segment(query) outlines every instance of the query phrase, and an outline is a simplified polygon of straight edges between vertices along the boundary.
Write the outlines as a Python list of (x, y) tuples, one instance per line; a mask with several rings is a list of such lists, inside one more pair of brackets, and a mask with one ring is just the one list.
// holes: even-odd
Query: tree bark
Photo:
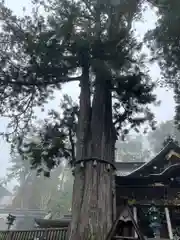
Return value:
[[(113, 219), (113, 200), (112, 196), (113, 173), (113, 169), (107, 170), (107, 164), (98, 161), (96, 167), (93, 165), (93, 161), (87, 161), (82, 169), (78, 164), (75, 170), (75, 175), (73, 195), (72, 214), (71, 230), (68, 239), (71, 240), (104, 240), (111, 227)], [(112, 100), (109, 82), (104, 79), (102, 85), (102, 79), (97, 77), (95, 83), (95, 89), (92, 108), (90, 106), (90, 91), (86, 85), (86, 92), (81, 84), (80, 108), (78, 141), (77, 150), (77, 160), (86, 158), (91, 159), (98, 158), (112, 163), (114, 160), (114, 156), (115, 136), (112, 121)]]
[[(89, 74), (89, 70), (85, 68), (84, 70), (82, 79), (80, 83), (81, 90), (80, 97), (80, 109), (78, 123), (77, 137), (76, 156), (76, 160), (83, 159), (87, 157), (88, 148), (89, 144), (89, 125), (91, 112), (90, 95)], [(81, 170), (79, 166), (75, 168), (74, 175), (73, 193), (72, 200), (72, 219), (70, 229), (68, 236), (68, 239), (71, 240), (79, 239), (79, 225), (82, 205), (83, 201), (84, 187), (84, 182), (85, 176), (84, 171)]]

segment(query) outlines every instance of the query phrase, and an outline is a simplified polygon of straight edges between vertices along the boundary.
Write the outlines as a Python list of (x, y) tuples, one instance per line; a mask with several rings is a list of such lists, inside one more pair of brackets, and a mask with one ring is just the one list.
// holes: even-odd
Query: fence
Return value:
[(23, 230), (5, 231), (0, 231), (0, 240), (64, 240), (66, 239), (67, 229), (68, 228), (54, 228), (52, 229), (43, 229), (27, 230)]

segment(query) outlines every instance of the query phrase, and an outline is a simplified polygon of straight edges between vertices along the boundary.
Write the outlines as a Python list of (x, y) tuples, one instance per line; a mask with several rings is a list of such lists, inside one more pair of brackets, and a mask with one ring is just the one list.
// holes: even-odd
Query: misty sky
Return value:
[[(173, 96), (172, 92), (168, 91), (164, 89), (157, 89), (156, 92), (158, 99), (162, 101), (160, 107), (152, 107), (153, 110), (156, 116), (156, 118), (158, 122), (165, 121), (169, 119), (172, 119), (174, 114), (174, 105)], [(145, 13), (144, 18), (144, 22), (135, 24), (135, 27), (137, 31), (138, 36), (142, 38), (143, 35), (148, 29), (153, 28), (156, 20), (156, 16), (155, 15), (152, 11), (148, 10)], [(66, 85), (61, 93), (57, 92), (55, 93), (56, 95), (56, 99), (47, 106), (47, 109), (53, 108), (58, 107), (60, 99), (62, 95), (62, 92), (67, 93), (73, 97), (73, 99), (77, 100), (79, 92), (78, 85), (75, 83), (70, 84)], [(2, 140), (1, 139), (0, 144), (1, 163), (0, 174), (0, 178), (6, 175), (6, 169), (8, 165), (9, 157), (9, 146)], [(28, 0), (6, 0), (5, 2), (7, 6), (11, 8), (16, 14), (21, 15), (23, 6), (25, 6), (27, 11), (30, 11), (31, 7), (30, 1)], [(157, 65), (154, 64), (154, 65), (150, 67), (150, 72), (153, 79), (155, 82), (159, 77), (160, 79), (160, 71)], [(0, 119), (0, 130), (1, 132), (4, 128), (5, 130), (7, 120), (6, 119), (2, 119), (1, 121)], [(36, 113), (40, 116), (40, 112)], [(41, 118), (43, 117), (41, 112)]]

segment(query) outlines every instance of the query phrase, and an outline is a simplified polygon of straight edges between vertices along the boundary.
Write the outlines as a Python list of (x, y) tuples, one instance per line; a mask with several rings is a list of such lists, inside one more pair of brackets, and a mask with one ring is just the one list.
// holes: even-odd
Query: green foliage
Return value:
[[(1, 99), (0, 114), (10, 116), (9, 129), (14, 131), (12, 135), (5, 135), (15, 137), (13, 144), (24, 158), (30, 160), (33, 168), (37, 168), (39, 172), (43, 171), (47, 177), (51, 169), (58, 165), (60, 160), (65, 158), (72, 162), (75, 158), (75, 145), (77, 129), (76, 124), (78, 116), (78, 106), (65, 96), (60, 107), (60, 113), (53, 111), (40, 127), (32, 126), (34, 115), (34, 107), (42, 106), (51, 99), (54, 90), (60, 89), (63, 83), (79, 81), (82, 92), (82, 82), (87, 81), (91, 90), (92, 99), (94, 95), (96, 77), (100, 77), (102, 85), (109, 81), (108, 88), (111, 92), (113, 97), (113, 122), (116, 130), (122, 136), (126, 135), (132, 127), (138, 131), (141, 124), (147, 121), (153, 129), (155, 124), (154, 117), (147, 105), (155, 102), (156, 98), (153, 92), (155, 85), (151, 80), (148, 74), (148, 70), (144, 63), (147, 57), (141, 52), (143, 43), (136, 41), (132, 27), (133, 21), (141, 16), (142, 1), (124, 1), (117, 5), (85, 0), (81, 1), (58, 1), (54, 0), (45, 2), (46, 3), (35, 1), (32, 15), (19, 18), (3, 5), (1, 5), (2, 24), (3, 30), (0, 36), (0, 70), (1, 78), (0, 83)], [(47, 18), (43, 17), (38, 10), (39, 6), (46, 11)], [(33, 138), (29, 136), (29, 132), (33, 130)], [(38, 138), (38, 143), (32, 139)]]
[(147, 42), (151, 50), (152, 54), (153, 60), (157, 60), (160, 66), (161, 70), (162, 77), (160, 83), (161, 84), (173, 89), (174, 91), (174, 97), (176, 105), (175, 113), (175, 123), (179, 129), (180, 127), (179, 121), (180, 119), (180, 84), (179, 80), (180, 60), (180, 44), (179, 46), (180, 32), (179, 28), (180, 22), (180, 14), (179, 10), (180, 6), (180, 2), (177, 0), (172, 1), (170, 0), (153, 1), (156, 2), (156, 10), (158, 18), (157, 24), (155, 29), (150, 31), (149, 32), (146, 37)]
[(76, 134), (77, 126), (78, 108), (77, 104), (72, 101), (72, 99), (65, 95), (60, 105), (60, 112), (55, 111), (53, 110), (49, 112), (49, 117), (42, 122), (40, 126), (35, 125), (33, 129), (33, 136), (29, 134), (25, 138), (24, 135), (20, 136), (14, 139), (14, 143), (13, 147), (18, 150), (19, 154), (23, 157), (24, 160), (30, 161), (31, 166), (33, 169), (37, 169), (37, 173), (44, 172), (45, 176), (49, 176), (50, 170), (59, 165), (61, 160), (64, 159), (68, 160), (69, 163), (72, 163), (75, 159), (75, 152)]
[(180, 34), (178, 26), (180, 22), (180, 14), (178, 10), (180, 6), (180, 2), (177, 0), (173, 1), (168, 0), (164, 0), (160, 1), (157, 1), (156, 8), (158, 19), (157, 24), (155, 29), (149, 32), (146, 37), (149, 41), (153, 56), (159, 60), (162, 72), (165, 76), (166, 80), (170, 82), (175, 80), (174, 78), (179, 71), (179, 52), (180, 48), (179, 47), (179, 43), (178, 39)]

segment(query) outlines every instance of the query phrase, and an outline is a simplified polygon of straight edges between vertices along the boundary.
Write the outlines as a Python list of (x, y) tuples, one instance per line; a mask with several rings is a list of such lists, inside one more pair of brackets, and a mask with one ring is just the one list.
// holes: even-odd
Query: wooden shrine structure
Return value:
[[(138, 227), (145, 238), (179, 239), (180, 235), (180, 147), (176, 145), (172, 140), (150, 161), (141, 165), (126, 176), (116, 176), (116, 212), (118, 217), (124, 202), (126, 200), (130, 208), (134, 219), (138, 225)], [(137, 233), (133, 231), (132, 221), (126, 217), (123, 229), (120, 234), (127, 237), (133, 237), (137, 238)]]
[[(176, 145), (172, 140), (152, 159), (148, 162), (144, 163), (136, 163), (126, 164), (126, 170), (127, 174), (124, 174), (120, 163), (116, 163), (116, 175), (115, 179), (116, 187), (116, 215), (114, 223), (107, 240), (112, 239), (143, 239), (147, 238), (151, 239), (153, 238), (172, 239), (180, 237), (180, 147)], [(35, 219), (38, 226), (43, 228), (54, 227), (68, 227), (70, 220), (70, 216), (65, 216), (63, 219), (55, 220)], [(130, 170), (129, 174), (127, 165), (129, 165)]]
[[(116, 201), (114, 221), (112, 228), (109, 233), (106, 240), (119, 239), (128, 240), (161, 239), (173, 239), (180, 240), (180, 147), (176, 145), (172, 140), (151, 160), (145, 163), (138, 163), (135, 168), (135, 164), (129, 173), (126, 165), (126, 174), (122, 173), (121, 163), (116, 163), (116, 174), (115, 178), (116, 188), (116, 193), (114, 197)], [(35, 221), (38, 227), (39, 231), (44, 231), (43, 229), (55, 231), (58, 229), (63, 229), (67, 231), (67, 228), (71, 220), (71, 215), (67, 215), (60, 219), (53, 220), (48, 219), (36, 218)], [(60, 238), (51, 238), (54, 239), (60, 239), (64, 240), (64, 237)], [(43, 239), (51, 239), (49, 236)], [(31, 239), (27, 237), (26, 239)]]

